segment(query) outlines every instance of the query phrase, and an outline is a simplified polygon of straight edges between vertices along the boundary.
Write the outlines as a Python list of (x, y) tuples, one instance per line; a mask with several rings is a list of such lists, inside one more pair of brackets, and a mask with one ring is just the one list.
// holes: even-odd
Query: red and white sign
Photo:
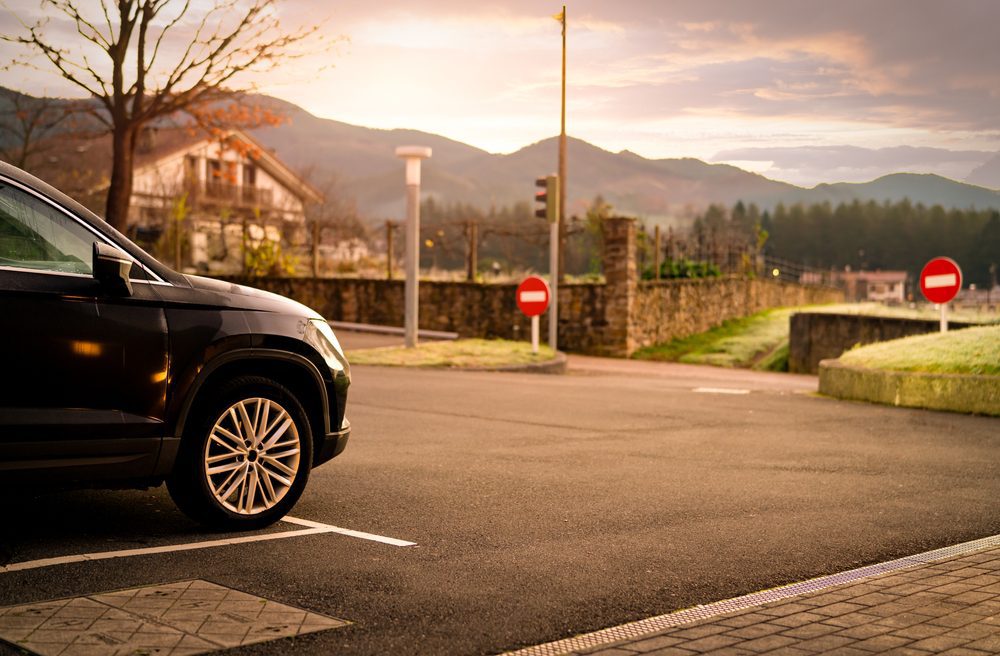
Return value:
[(530, 276), (520, 283), (516, 291), (516, 301), (519, 308), (527, 317), (537, 316), (545, 312), (548, 307), (550, 296), (549, 286), (544, 279), (536, 276)]
[(952, 300), (960, 290), (962, 286), (962, 275), (961, 270), (955, 261), (946, 257), (936, 257), (925, 265), (920, 275), (920, 285), (921, 291), (927, 300), (936, 304), (944, 304)]

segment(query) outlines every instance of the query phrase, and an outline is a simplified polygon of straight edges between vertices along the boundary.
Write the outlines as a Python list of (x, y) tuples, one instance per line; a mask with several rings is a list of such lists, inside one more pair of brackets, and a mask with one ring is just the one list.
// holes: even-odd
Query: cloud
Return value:
[[(837, 2), (698, 0), (618, 0), (569, 0), (569, 131), (605, 147), (626, 148), (650, 157), (709, 156), (751, 147), (819, 147), (847, 144), (872, 149), (903, 145), (982, 151), (1000, 149), (1000, 41), (993, 36), (1000, 17), (1000, 3), (971, 0), (841, 0)], [(352, 41), (331, 54), (256, 79), (261, 89), (302, 105), (318, 115), (376, 127), (409, 127), (437, 132), (490, 149), (509, 151), (558, 131), (560, 43), (558, 25), (551, 17), (563, 3), (547, 5), (536, 0), (427, 0), (418, 4), (401, 0), (329, 3), (324, 0), (287, 0), (279, 5), (282, 21), (290, 27), (326, 19), (325, 32), (348, 35)], [(773, 166), (784, 175), (821, 176), (823, 166), (777, 158)], [(883, 166), (840, 158), (827, 171), (867, 176)], [(61, 88), (57, 77), (0, 80), (29, 92)], [(14, 9), (37, 12), (37, 0), (6, 0)], [(0, 11), (0, 30), (11, 34), (16, 24)], [(966, 164), (927, 163), (939, 170), (957, 170)]]
[(992, 151), (964, 150), (960, 151), (938, 148), (901, 146), (876, 149), (847, 146), (806, 146), (802, 147), (753, 147), (721, 151), (710, 159), (715, 162), (728, 163), (754, 170), (768, 177), (811, 186), (823, 181), (866, 182), (881, 176), (897, 172), (932, 173), (959, 180), (967, 178), (971, 172), (995, 155)]

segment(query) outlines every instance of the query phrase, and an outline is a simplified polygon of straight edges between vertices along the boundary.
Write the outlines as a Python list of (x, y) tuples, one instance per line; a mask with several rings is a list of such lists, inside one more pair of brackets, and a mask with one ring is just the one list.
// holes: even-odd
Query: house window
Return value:
[(198, 167), (199, 159), (192, 155), (185, 156), (185, 179), (191, 181), (198, 180), (200, 177)]
[(256, 167), (251, 164), (244, 164), (242, 171), (242, 183), (244, 187), (256, 187)]

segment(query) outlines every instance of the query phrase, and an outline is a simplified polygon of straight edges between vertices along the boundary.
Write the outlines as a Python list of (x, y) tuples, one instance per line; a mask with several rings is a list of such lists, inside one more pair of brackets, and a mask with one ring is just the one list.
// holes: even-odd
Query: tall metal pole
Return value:
[(567, 168), (566, 157), (566, 7), (564, 4), (561, 15), (562, 39), (561, 111), (561, 125), (559, 146), (558, 176), (559, 180), (558, 205), (558, 221), (550, 226), (550, 280), (551, 294), (549, 314), (549, 345), (553, 350), (557, 350), (558, 342), (558, 293), (559, 281), (563, 273), (563, 265), (560, 255), (560, 245), (565, 232), (565, 213), (567, 180), (566, 175)]
[[(559, 165), (558, 175), (560, 180), (559, 193), (559, 222), (561, 226), (565, 225), (565, 213), (567, 190), (567, 152), (566, 117), (566, 61), (567, 57), (566, 42), (566, 6), (564, 5), (562, 11), (562, 64), (561, 87), (561, 126), (559, 146)], [(563, 275), (562, 266), (560, 266), (560, 275)], [(561, 230), (561, 235), (565, 230), (563, 226)]]
[(558, 279), (559, 239), (559, 230), (560, 224), (556, 222), (550, 222), (550, 279), (549, 283), (551, 292), (549, 310), (549, 346), (554, 350), (558, 349), (558, 290), (559, 286)]
[(431, 156), (432, 150), (426, 147), (409, 146), (396, 148), (395, 154), (406, 161), (407, 213), (406, 244), (405, 316), (404, 326), (405, 346), (411, 348), (417, 346), (418, 324), (418, 284), (420, 248), (419, 237), (421, 160)]

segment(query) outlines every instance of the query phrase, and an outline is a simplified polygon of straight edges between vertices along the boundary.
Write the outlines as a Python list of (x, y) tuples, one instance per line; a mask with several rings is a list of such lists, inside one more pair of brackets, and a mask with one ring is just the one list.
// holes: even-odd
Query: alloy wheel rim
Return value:
[(236, 402), (223, 412), (212, 427), (204, 452), (204, 469), (209, 488), (218, 503), (228, 510), (243, 515), (259, 514), (275, 506), (290, 490), (299, 472), (301, 444), (296, 424), (289, 414), (281, 405), (270, 399), (255, 397)]

